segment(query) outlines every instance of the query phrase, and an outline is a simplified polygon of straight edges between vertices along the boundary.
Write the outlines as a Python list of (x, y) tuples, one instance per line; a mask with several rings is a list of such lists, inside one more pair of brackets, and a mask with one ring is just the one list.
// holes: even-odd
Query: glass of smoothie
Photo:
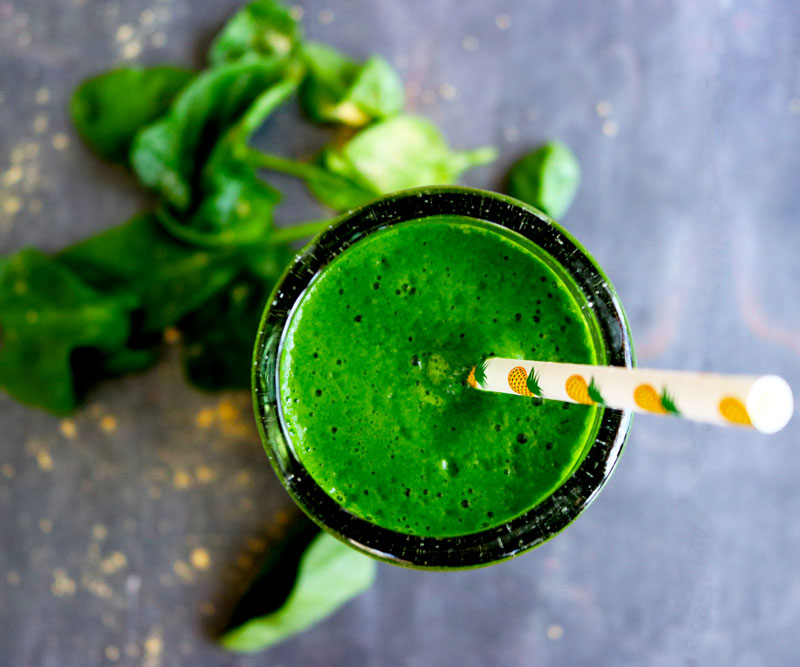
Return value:
[(560, 226), (532, 207), (502, 195), (467, 188), (431, 187), (390, 194), (343, 215), (299, 253), (275, 289), (261, 322), (254, 358), (254, 402), (266, 451), (280, 480), (299, 506), (322, 528), (357, 549), (394, 564), (431, 569), (476, 567), (502, 561), (539, 545), (561, 531), (587, 507), (613, 472), (631, 423), (630, 412), (537, 399), (521, 385), (519, 396), (479, 392), (468, 386), (469, 370), (486, 356), (609, 365), (633, 365), (630, 330), (614, 288), (590, 255)]

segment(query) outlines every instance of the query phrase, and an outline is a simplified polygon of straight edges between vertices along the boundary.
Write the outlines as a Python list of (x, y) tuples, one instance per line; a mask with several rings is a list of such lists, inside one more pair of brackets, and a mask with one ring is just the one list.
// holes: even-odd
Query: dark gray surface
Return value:
[[(206, 637), (289, 508), (248, 423), (247, 396), (204, 396), (185, 387), (173, 348), (165, 348), (165, 362), (144, 375), (101, 385), (71, 426), (0, 397), (0, 665), (184, 664), (189, 665), (791, 665), (800, 654), (800, 504), (797, 418), (776, 437), (637, 416), (621, 465), (601, 497), (568, 531), (531, 554), (488, 569), (450, 574), (420, 573), (381, 565), (376, 587), (314, 630), (259, 656), (236, 658), (217, 649)], [(679, 0), (656, 2), (529, 1), (304, 1), (306, 32), (361, 57), (378, 50), (402, 68), (411, 107), (435, 120), (456, 145), (498, 144), (503, 154), (495, 165), (470, 173), (467, 184), (497, 189), (506, 166), (521, 152), (552, 136), (573, 145), (584, 168), (584, 184), (564, 223), (604, 265), (626, 305), (642, 365), (723, 371), (779, 372), (800, 388), (800, 242), (798, 174), (800, 170), (800, 6), (795, 1)], [(82, 78), (137, 52), (137, 62), (196, 63), (207, 39), (236, 1), (0, 0), (0, 253), (29, 244), (52, 250), (124, 219), (145, 200), (130, 180), (99, 162), (80, 145), (63, 112), (69, 93)], [(322, 139), (287, 110), (273, 120), (260, 139), (289, 154), (309, 153)], [(314, 207), (291, 196), (280, 212), (285, 222), (313, 216)], [(211, 557), (208, 570), (191, 566), (198, 547)], [(69, 147), (53, 149), (53, 136), (66, 132)], [(606, 120), (596, 112), (601, 99), (612, 105)], [(210, 413), (217, 420), (207, 428), (197, 425)]]

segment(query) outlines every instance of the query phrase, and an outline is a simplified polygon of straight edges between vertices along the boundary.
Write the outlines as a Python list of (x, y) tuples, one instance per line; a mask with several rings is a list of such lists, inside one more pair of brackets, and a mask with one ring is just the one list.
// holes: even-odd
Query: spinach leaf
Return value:
[(345, 544), (325, 533), (321, 533), (311, 543), (301, 559), (294, 587), (282, 605), (274, 611), (252, 619), (225, 633), (220, 640), (222, 646), (236, 652), (253, 652), (264, 649), (288, 637), (304, 630), (336, 611), (339, 607), (368, 588), (373, 583), (376, 566), (375, 561), (357, 552)]
[(126, 295), (106, 296), (86, 285), (68, 269), (36, 250), (24, 249), (5, 258), (0, 267), (0, 386), (19, 401), (60, 414), (68, 414), (76, 408), (77, 398), (71, 359), (74, 352), (82, 348), (109, 350), (123, 347), (128, 337), (131, 300)]
[(100, 156), (110, 161), (127, 164), (131, 145), (137, 132), (167, 112), (172, 101), (178, 93), (195, 75), (194, 71), (170, 66), (158, 66), (150, 68), (128, 67), (109, 71), (84, 81), (76, 90), (71, 99), (69, 111), (73, 122), (86, 143)]
[(302, 55), (308, 67), (309, 72), (301, 90), (301, 103), (304, 110), (312, 120), (319, 122), (335, 122), (355, 126), (364, 125), (374, 119), (381, 119), (401, 112), (404, 101), (404, 93), (402, 83), (394, 69), (381, 56), (372, 56), (362, 65), (355, 63), (333, 48), (317, 43), (308, 43), (303, 46)]
[(559, 219), (566, 213), (574, 198), (580, 181), (580, 167), (576, 157), (566, 145), (557, 141), (551, 141), (526, 155), (513, 166), (508, 177), (508, 190), (509, 194), (539, 209), (555, 219)]
[(419, 186), (454, 184), (465, 170), (494, 160), (498, 151), (491, 146), (460, 152), (452, 151), (437, 128), (429, 121), (421, 117), (410, 115), (400, 115), (367, 127), (361, 131), (342, 147), (330, 147), (323, 152), (322, 159), (325, 168), (356, 183), (364, 189), (376, 195)]
[(288, 244), (261, 246), (258, 252), (258, 275), (251, 270), (242, 271), (225, 289), (218, 292), (199, 308), (183, 318), (179, 325), (183, 333), (183, 359), (186, 375), (193, 384), (205, 390), (250, 389), (251, 361), (254, 343), (265, 305), (275, 283), (288, 264), (294, 253)]
[(203, 246), (246, 245), (265, 238), (273, 223), (272, 211), (281, 198), (279, 192), (260, 179), (256, 172), (256, 167), (247, 160), (247, 142), (252, 134), (265, 120), (269, 114), (289, 97), (297, 87), (301, 73), (296, 69), (287, 73), (286, 78), (273, 84), (258, 96), (240, 118), (216, 143), (202, 169), (201, 175), (193, 191), (192, 212), (183, 214), (164, 205), (158, 213), (162, 223), (171, 234), (187, 242)]
[(58, 263), (68, 269), (86, 283), (99, 291), (112, 295), (123, 294), (132, 299), (138, 314), (135, 333), (144, 334), (156, 333), (174, 324), (187, 313), (197, 308), (230, 282), (240, 269), (242, 257), (232, 249), (202, 250), (182, 243), (164, 231), (153, 214), (145, 213), (136, 216), (127, 222), (65, 249), (56, 256)]
[(274, 0), (255, 0), (241, 9), (229, 19), (219, 34), (212, 43), (209, 52), (209, 60), (213, 67), (245, 57), (287, 57), (302, 38), (301, 30), (284, 5)]
[(265, 90), (282, 79), (284, 75), (284, 64), (274, 59), (261, 59), (253, 61), (242, 61), (207, 70), (196, 78), (177, 96), (168, 114), (139, 132), (134, 140), (131, 152), (131, 161), (134, 171), (144, 185), (156, 191), (168, 205), (178, 212), (186, 212), (193, 204), (193, 190), (209, 155), (217, 141), (242, 115)]

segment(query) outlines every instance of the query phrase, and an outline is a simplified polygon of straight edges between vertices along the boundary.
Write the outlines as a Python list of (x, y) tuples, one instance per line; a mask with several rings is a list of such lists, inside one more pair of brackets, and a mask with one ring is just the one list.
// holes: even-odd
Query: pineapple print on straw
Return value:
[(695, 421), (753, 428), (764, 433), (773, 433), (784, 427), (793, 413), (793, 395), (786, 381), (775, 375), (756, 376), (720, 374), (532, 361), (492, 357), (484, 360), (470, 371), (466, 384), (474, 389), (623, 410), (630, 410), (654, 414), (678, 416)]

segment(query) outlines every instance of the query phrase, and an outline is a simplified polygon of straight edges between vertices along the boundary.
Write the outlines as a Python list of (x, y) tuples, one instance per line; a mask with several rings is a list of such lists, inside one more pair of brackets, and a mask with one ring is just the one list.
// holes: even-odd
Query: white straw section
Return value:
[(764, 433), (774, 433), (785, 426), (793, 413), (793, 394), (787, 382), (776, 375), (756, 376), (734, 375), (529, 361), (493, 357), (484, 361), (470, 377), (470, 384), (484, 390), (563, 401), (660, 414), (672, 414), (696, 421), (725, 425), (751, 426)]

